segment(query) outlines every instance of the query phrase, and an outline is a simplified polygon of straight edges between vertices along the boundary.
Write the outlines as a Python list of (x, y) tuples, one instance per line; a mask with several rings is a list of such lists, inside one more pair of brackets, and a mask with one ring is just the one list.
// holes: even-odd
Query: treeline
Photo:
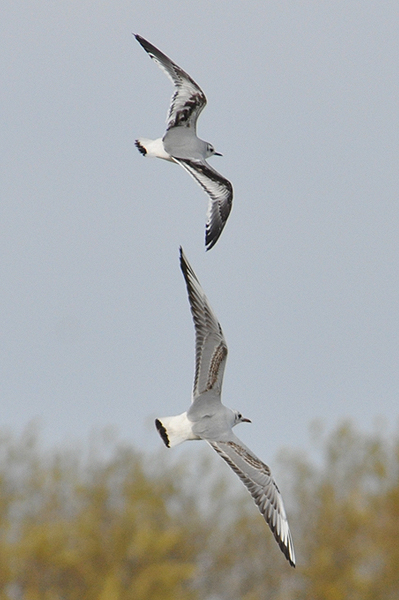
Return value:
[(364, 434), (346, 423), (319, 441), (318, 460), (287, 452), (279, 462), (278, 477), (286, 502), (297, 555), (297, 569), (288, 565), (249, 496), (230, 472), (206, 447), (196, 463), (181, 460), (171, 466), (171, 452), (149, 457), (117, 443), (92, 445), (81, 451), (60, 450), (50, 453), (41, 450), (35, 433), (29, 430), (19, 439), (4, 434), (0, 440), (0, 600), (288, 600), (393, 600), (399, 598), (399, 436), (388, 440), (382, 433)]

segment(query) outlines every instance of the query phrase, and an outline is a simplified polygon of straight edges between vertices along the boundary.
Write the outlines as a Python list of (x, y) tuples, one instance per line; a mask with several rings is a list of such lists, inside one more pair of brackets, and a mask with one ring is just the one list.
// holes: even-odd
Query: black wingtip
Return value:
[(166, 429), (165, 428), (162, 424), (159, 419), (156, 419), (155, 422), (156, 427), (163, 441), (168, 448), (170, 448), (170, 444)]
[(221, 235), (224, 225), (220, 229), (215, 232), (216, 231), (211, 231), (208, 229), (206, 229), (205, 236), (205, 246), (206, 252), (213, 248), (219, 239)]
[(192, 284), (191, 280), (196, 280), (200, 287), (202, 287), (193, 269), (185, 255), (182, 247), (180, 245), (180, 267), (184, 277), (189, 297), (192, 292)]
[(224, 205), (219, 205), (219, 218), (209, 220), (206, 225), (205, 230), (205, 241), (206, 251), (210, 250), (216, 244), (220, 237), (223, 231), (226, 224), (232, 208), (232, 195), (233, 189), (229, 181), (228, 183), (231, 189), (231, 195), (229, 201)]
[(136, 39), (148, 54), (149, 53), (159, 52), (155, 46), (154, 46), (148, 41), (144, 38), (138, 34), (134, 34)]
[(179, 246), (179, 256), (181, 269), (184, 270), (184, 266), (186, 265), (186, 260), (183, 248), (181, 247), (183, 246)]
[(295, 568), (296, 566), (295, 562), (292, 560), (289, 547), (284, 544), (278, 537), (276, 533), (272, 530), (272, 531), (277, 542), (283, 554), (289, 563), (291, 567)]
[(138, 34), (133, 33), (133, 34), (136, 39), (145, 50), (144, 42), (145, 44), (146, 42), (147, 41)]
[(180, 267), (185, 279), (186, 279), (187, 282), (187, 276), (190, 266), (188, 262), (183, 249), (181, 245), (179, 248)]
[(296, 567), (295, 562), (291, 559), (290, 545), (286, 545), (282, 539), (280, 538), (278, 533), (276, 527), (271, 525), (271, 523), (267, 521), (267, 520), (264, 514), (263, 516), (264, 518), (269, 527), (273, 534), (273, 535), (283, 554), (291, 566), (294, 568)]
[(283, 553), (288, 561), (291, 567), (296, 568), (296, 566), (295, 562), (293, 562), (288, 553), (289, 552), (285, 553), (283, 550)]
[(211, 249), (212, 249), (215, 244), (216, 244), (216, 240), (211, 244), (207, 245), (207, 241), (205, 244), (205, 252), (207, 252)]

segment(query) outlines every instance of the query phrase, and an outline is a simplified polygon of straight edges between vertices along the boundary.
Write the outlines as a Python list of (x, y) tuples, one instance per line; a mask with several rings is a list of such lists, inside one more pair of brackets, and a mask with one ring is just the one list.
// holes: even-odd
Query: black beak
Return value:
[(223, 156), (221, 153), (215, 152), (214, 151), (214, 155), (221, 156)]
[(246, 418), (242, 418), (241, 421), (242, 422), (252, 423), (252, 421), (250, 419)]

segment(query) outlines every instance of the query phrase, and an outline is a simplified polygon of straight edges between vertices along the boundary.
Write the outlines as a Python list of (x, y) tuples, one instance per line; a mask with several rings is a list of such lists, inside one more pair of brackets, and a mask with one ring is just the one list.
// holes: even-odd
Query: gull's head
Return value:
[(242, 416), (242, 414), (238, 411), (234, 411), (234, 414), (235, 418), (233, 426), (243, 422), (250, 423), (251, 423), (251, 420)]
[(214, 155), (221, 156), (222, 156), (222, 154), (215, 151), (215, 150), (212, 144), (208, 143), (207, 142), (206, 149), (206, 156), (207, 158)]

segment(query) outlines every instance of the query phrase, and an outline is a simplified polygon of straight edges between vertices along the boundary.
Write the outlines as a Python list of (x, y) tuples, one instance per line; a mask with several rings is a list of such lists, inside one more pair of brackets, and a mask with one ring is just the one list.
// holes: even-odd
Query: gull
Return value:
[(232, 184), (208, 164), (205, 159), (213, 155), (223, 156), (210, 144), (198, 138), (196, 134), (196, 126), (197, 120), (207, 101), (204, 93), (194, 80), (182, 69), (148, 41), (139, 35), (135, 34), (137, 40), (149, 55), (167, 75), (171, 80), (175, 87), (168, 112), (166, 132), (163, 137), (155, 140), (140, 138), (135, 141), (135, 145), (144, 156), (158, 157), (181, 165), (197, 182), (209, 196), (205, 236), (206, 251), (211, 249), (216, 243), (219, 238), (231, 211), (233, 194)]
[(205, 440), (226, 462), (238, 476), (247, 488), (272, 532), (281, 550), (291, 565), (295, 568), (295, 556), (293, 543), (281, 494), (271, 474), (269, 467), (265, 464), (233, 433), (232, 428), (240, 423), (251, 422), (238, 411), (224, 406), (221, 401), (221, 388), (228, 350), (222, 329), (205, 295), (199, 282), (181, 247), (180, 250), (180, 265), (186, 284), (190, 306), (195, 328), (195, 373), (191, 407), (187, 411), (179, 415), (160, 418), (155, 420), (156, 427), (162, 439), (167, 447), (172, 447), (187, 440)]

